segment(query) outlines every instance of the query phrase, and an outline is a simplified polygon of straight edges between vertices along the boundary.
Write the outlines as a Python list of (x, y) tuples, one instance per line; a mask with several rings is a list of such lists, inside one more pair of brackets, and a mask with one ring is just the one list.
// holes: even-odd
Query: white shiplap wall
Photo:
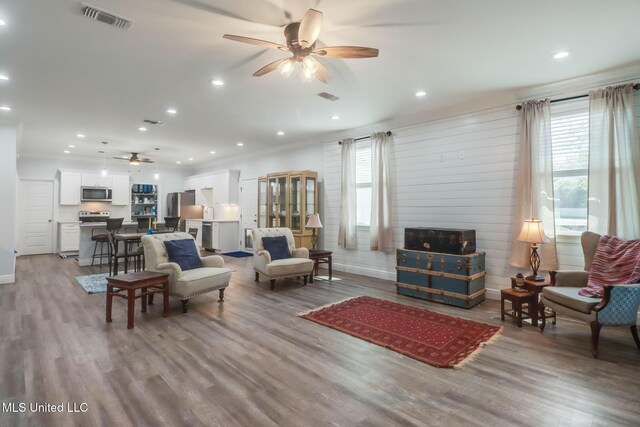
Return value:
[[(403, 231), (405, 227), (429, 226), (434, 227), (469, 228), (476, 230), (478, 251), (486, 252), (486, 284), (489, 298), (499, 298), (498, 290), (510, 285), (509, 279), (517, 270), (508, 265), (513, 227), (519, 132), (518, 111), (511, 105), (392, 129), (395, 141), (392, 189), (394, 240), (396, 247), (403, 247)], [(334, 269), (395, 280), (395, 255), (369, 251), (369, 233), (367, 228), (358, 228), (358, 250), (344, 250), (337, 245), (340, 204), (340, 147), (335, 140), (324, 145), (324, 228), (325, 248), (334, 252)], [(582, 269), (581, 250), (577, 239), (565, 239), (557, 246), (561, 268)], [(640, 105), (640, 94), (635, 99)]]

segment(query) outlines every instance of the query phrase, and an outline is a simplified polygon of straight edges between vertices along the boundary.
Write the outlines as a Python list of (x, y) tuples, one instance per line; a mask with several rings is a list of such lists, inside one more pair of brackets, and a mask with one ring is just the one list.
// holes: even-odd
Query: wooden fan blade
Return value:
[(323, 18), (323, 13), (313, 9), (309, 9), (300, 23), (298, 34), (298, 42), (302, 48), (307, 48), (313, 45), (317, 39), (321, 31)]
[(323, 82), (324, 83), (328, 83), (328, 81), (330, 77), (328, 70), (318, 61), (314, 59), (314, 60), (317, 64), (317, 69), (315, 74), (317, 79)]
[(261, 76), (266, 74), (274, 70), (282, 63), (290, 59), (288, 58), (282, 58), (280, 59), (275, 61), (263, 67), (254, 73), (253, 76)]
[(116, 156), (112, 157), (115, 159), (122, 160), (127, 160), (128, 162), (129, 158), (129, 157), (122, 156), (120, 157)]
[(263, 40), (252, 38), (228, 34), (224, 34), (223, 38), (244, 43), (260, 46), (276, 49), (287, 51), (287, 47), (279, 44)]
[(356, 46), (335, 46), (333, 47), (324, 47), (316, 50), (314, 53), (319, 56), (341, 58), (362, 58), (377, 57), (379, 53), (379, 49)]
[(153, 161), (147, 158), (142, 158), (138, 159), (140, 161), (138, 162), (145, 163), (154, 163)]

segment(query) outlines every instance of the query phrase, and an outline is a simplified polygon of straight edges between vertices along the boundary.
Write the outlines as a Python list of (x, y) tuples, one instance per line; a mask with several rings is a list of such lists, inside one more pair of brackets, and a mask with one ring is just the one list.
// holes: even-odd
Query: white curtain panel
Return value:
[(389, 135), (385, 132), (371, 134), (371, 158), (372, 186), (370, 230), (370, 251), (377, 251), (388, 252), (394, 250), (392, 227), (391, 226), (391, 204), (390, 159), (393, 142), (393, 136)]
[(630, 84), (589, 92), (590, 123), (589, 146), (589, 185), (588, 224), (589, 230), (602, 234), (608, 234), (624, 239), (640, 239), (640, 142), (638, 135), (633, 88)]
[(541, 258), (540, 270), (558, 269), (555, 230), (552, 153), (550, 106), (549, 100), (542, 101), (527, 101), (522, 104), (520, 124), (520, 136), (518, 170), (515, 213), (511, 254), (509, 262), (512, 266), (526, 268), (530, 266), (530, 243), (516, 241), (525, 219), (541, 219), (545, 234), (549, 242), (539, 245), (538, 252)]
[(341, 145), (342, 149), (341, 153), (342, 157), (341, 176), (341, 210), (338, 241), (338, 245), (346, 249), (353, 249), (357, 248), (357, 223), (356, 200), (356, 144), (353, 138), (342, 140)]

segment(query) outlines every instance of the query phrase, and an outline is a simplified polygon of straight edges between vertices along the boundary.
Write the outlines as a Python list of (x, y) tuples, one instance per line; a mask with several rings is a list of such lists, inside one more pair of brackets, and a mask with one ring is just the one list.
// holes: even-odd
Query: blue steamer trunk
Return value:
[(411, 296), (465, 308), (471, 308), (485, 300), (485, 252), (462, 255), (458, 255), (398, 249), (397, 254), (397, 278), (396, 287), (399, 294)]

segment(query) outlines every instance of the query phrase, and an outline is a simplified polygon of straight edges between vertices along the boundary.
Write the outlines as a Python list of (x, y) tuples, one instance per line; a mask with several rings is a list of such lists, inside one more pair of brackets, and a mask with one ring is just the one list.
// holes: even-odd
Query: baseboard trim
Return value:
[(15, 283), (15, 274), (10, 274), (12, 275), (4, 275), (0, 276), (0, 284), (8, 284)]

